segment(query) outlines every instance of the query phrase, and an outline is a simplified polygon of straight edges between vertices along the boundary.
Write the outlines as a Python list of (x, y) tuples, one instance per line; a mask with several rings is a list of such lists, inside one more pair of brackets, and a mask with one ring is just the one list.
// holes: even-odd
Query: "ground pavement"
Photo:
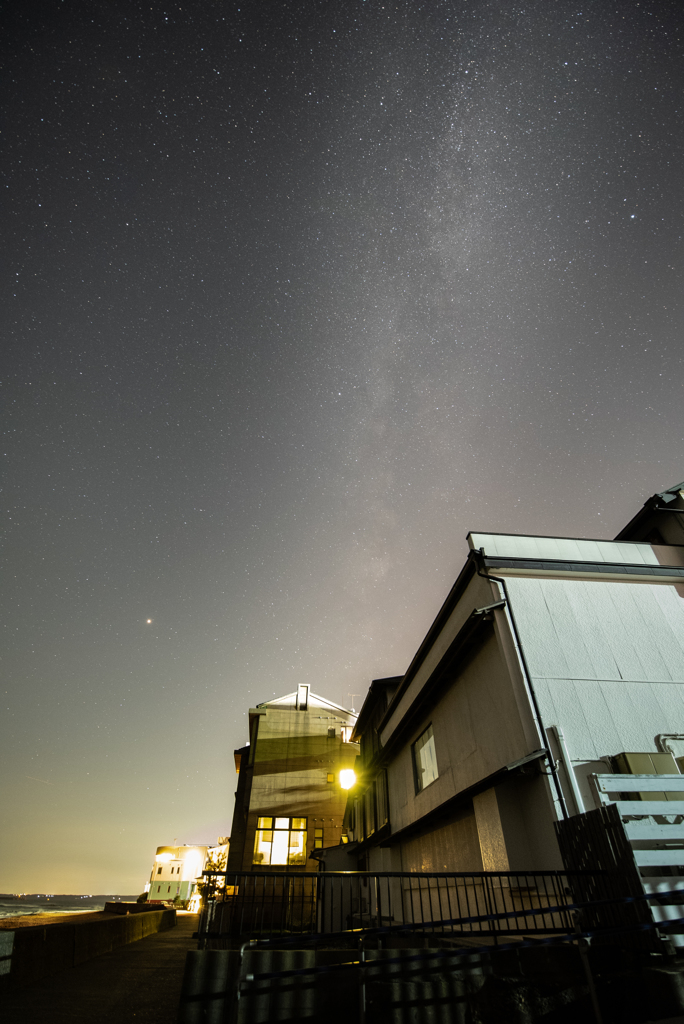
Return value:
[(187, 950), (197, 946), (191, 935), (197, 930), (198, 916), (180, 913), (176, 927), (129, 944), (49, 978), (34, 987), (0, 996), (0, 1018), (3, 1024), (107, 1024), (175, 1024)]

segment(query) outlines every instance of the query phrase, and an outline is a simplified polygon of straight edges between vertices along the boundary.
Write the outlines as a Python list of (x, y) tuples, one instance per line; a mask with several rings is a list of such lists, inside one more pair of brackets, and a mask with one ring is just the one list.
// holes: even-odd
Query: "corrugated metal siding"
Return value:
[(579, 539), (487, 534), (483, 533), (471, 533), (468, 538), (472, 548), (478, 550), (484, 547), (485, 554), (491, 556), (597, 562), (603, 562), (617, 564), (635, 564), (658, 565), (659, 561), (650, 545), (645, 543), (621, 542)]
[(684, 604), (672, 587), (588, 581), (510, 578), (507, 585), (521, 639), (545, 724), (561, 724), (573, 757), (590, 760), (625, 750), (654, 750), (654, 735), (664, 732), (684, 732)]

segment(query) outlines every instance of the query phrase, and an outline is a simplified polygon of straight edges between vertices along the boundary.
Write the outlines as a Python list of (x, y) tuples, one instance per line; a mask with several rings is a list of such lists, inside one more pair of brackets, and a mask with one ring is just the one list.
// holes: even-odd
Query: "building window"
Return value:
[(327, 783), (334, 783), (335, 778), (334, 773), (329, 773), (328, 771), (327, 776)]
[(438, 772), (433, 731), (430, 724), (413, 745), (413, 758), (416, 792), (420, 792), (433, 782), (438, 776)]
[(348, 726), (341, 726), (341, 735), (342, 741), (346, 743), (351, 741), (351, 735), (354, 727)]
[(323, 847), (323, 828), (315, 828), (314, 831), (314, 848), (318, 849)]
[(296, 817), (259, 817), (257, 825), (253, 859), (253, 863), (265, 866), (282, 865), (302, 865), (306, 864), (307, 819)]
[(388, 810), (388, 800), (387, 777), (386, 771), (383, 770), (375, 780), (376, 800), (376, 816), (378, 829), (383, 826), (389, 821)]
[(354, 838), (361, 841), (364, 837), (363, 828), (363, 803), (362, 799), (355, 799), (353, 807), (353, 822), (352, 827), (354, 831)]
[(336, 737), (336, 730), (334, 726), (332, 727), (328, 727), (327, 734), (328, 734), (328, 738), (333, 739), (337, 738)]
[(370, 784), (364, 795), (364, 812), (365, 834), (366, 838), (370, 837), (376, 830), (375, 811), (374, 784)]
[(157, 871), (157, 874), (160, 875), (162, 874), (162, 869), (160, 866)]

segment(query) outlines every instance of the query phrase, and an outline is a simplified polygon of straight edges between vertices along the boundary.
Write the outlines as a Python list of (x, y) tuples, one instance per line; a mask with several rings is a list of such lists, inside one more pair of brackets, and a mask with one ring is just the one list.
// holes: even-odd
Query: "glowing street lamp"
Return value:
[(356, 784), (356, 777), (355, 772), (351, 769), (345, 769), (340, 771), (339, 780), (341, 788), (345, 790), (351, 789)]

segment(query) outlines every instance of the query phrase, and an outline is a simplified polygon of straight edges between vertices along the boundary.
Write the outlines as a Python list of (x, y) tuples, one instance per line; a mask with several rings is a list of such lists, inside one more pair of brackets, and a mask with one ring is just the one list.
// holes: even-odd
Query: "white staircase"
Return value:
[[(590, 775), (600, 805), (615, 804), (621, 819), (640, 874), (644, 892), (648, 894), (681, 891), (682, 897), (665, 897), (662, 903), (649, 902), (654, 922), (662, 922), (684, 917), (684, 778), (683, 774), (659, 775)], [(675, 946), (684, 946), (684, 924), (680, 934), (667, 933)]]

